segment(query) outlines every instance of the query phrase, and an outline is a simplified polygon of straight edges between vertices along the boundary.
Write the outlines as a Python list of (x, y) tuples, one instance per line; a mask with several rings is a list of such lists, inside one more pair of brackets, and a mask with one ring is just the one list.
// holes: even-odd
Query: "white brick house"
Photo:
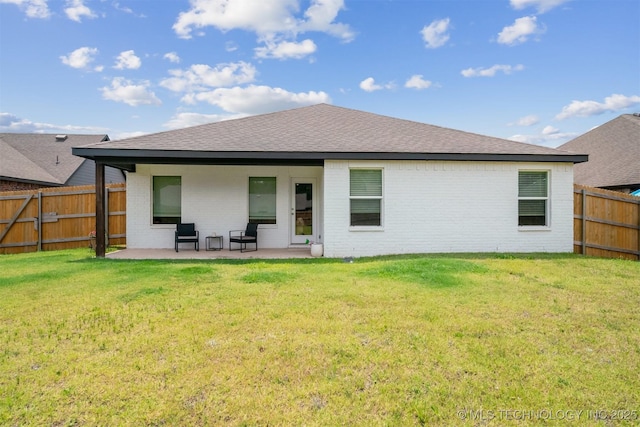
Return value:
[(172, 248), (175, 222), (194, 222), (201, 233), (202, 246), (205, 237), (213, 232), (226, 236), (229, 230), (244, 228), (248, 222), (258, 222), (260, 248), (284, 248), (304, 245), (307, 240), (323, 242), (325, 256), (334, 257), (439, 252), (571, 252), (573, 247), (573, 164), (587, 160), (587, 156), (494, 138), (322, 104), (302, 108), (76, 148), (74, 154), (95, 160), (99, 165), (115, 166), (127, 171), (127, 248)]

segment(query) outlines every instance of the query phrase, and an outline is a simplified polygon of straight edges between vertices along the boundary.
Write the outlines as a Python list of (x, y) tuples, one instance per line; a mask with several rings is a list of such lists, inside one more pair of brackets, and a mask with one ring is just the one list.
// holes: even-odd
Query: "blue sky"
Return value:
[(621, 114), (640, 112), (640, 0), (311, 0), (0, 0), (0, 132), (105, 133), (114, 139), (319, 103), (326, 103), (450, 128), (555, 147)]

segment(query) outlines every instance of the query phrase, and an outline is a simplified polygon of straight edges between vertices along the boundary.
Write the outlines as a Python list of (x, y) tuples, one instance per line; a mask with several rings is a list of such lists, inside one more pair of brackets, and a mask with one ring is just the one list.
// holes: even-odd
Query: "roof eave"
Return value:
[(491, 153), (426, 153), (404, 152), (292, 152), (258, 151), (245, 152), (215, 151), (122, 149), (110, 148), (89, 148), (77, 147), (72, 149), (74, 155), (98, 161), (120, 169), (130, 168), (136, 164), (284, 164), (293, 163), (303, 165), (322, 165), (325, 160), (401, 160), (424, 161), (484, 161), (517, 162), (556, 162), (579, 163), (588, 161), (588, 155), (568, 154), (513, 154)]

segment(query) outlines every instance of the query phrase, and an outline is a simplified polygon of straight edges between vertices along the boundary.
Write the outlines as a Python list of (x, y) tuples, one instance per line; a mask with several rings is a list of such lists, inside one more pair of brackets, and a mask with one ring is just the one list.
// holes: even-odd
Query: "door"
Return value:
[(292, 182), (291, 219), (291, 244), (305, 244), (306, 242), (315, 240), (316, 233), (315, 192), (315, 178), (293, 178)]

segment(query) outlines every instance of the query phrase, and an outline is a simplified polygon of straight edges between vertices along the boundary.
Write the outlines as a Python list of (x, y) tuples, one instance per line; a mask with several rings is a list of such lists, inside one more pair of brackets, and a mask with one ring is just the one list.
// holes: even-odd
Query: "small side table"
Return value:
[[(215, 236), (207, 236), (205, 239), (205, 246), (207, 251), (214, 250), (212, 251), (217, 251), (222, 250), (223, 246), (223, 236), (219, 235)], [(215, 246), (213, 246), (214, 241), (215, 242), (216, 242)]]

